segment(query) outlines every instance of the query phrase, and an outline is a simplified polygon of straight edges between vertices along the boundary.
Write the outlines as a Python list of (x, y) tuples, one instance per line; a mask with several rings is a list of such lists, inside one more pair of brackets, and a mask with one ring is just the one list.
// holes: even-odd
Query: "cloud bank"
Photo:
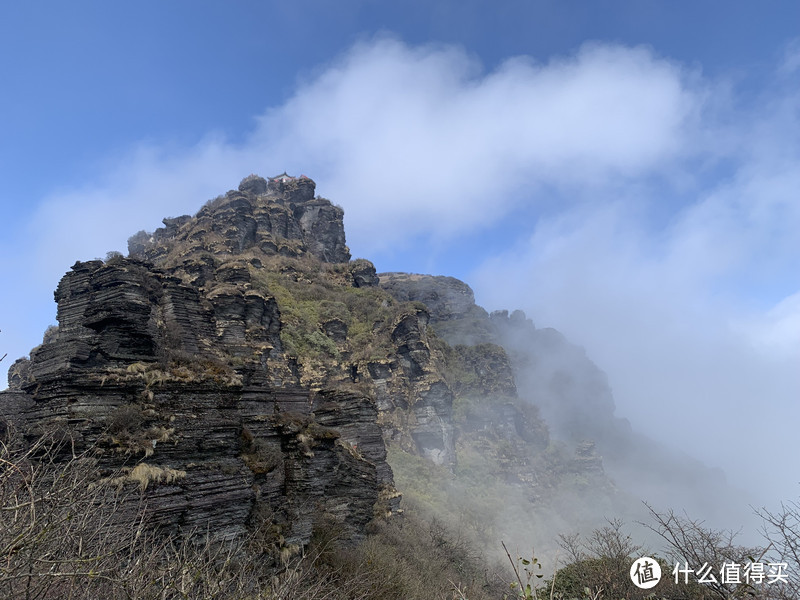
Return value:
[(370, 252), (418, 235), (459, 235), (487, 225), (487, 219), (499, 219), (515, 206), (521, 190), (551, 185), (573, 189), (665, 170), (673, 161), (693, 152), (687, 145), (687, 131), (697, 119), (698, 92), (684, 82), (688, 76), (680, 68), (643, 49), (589, 44), (572, 56), (538, 64), (524, 57), (512, 58), (490, 73), (483, 73), (476, 61), (460, 50), (447, 47), (411, 48), (390, 39), (358, 46), (306, 85), (286, 105), (268, 112), (261, 120), (255, 137), (283, 149), (282, 155), (297, 163), (310, 160), (330, 196), (347, 200), (349, 235), (354, 244)]
[[(593, 43), (543, 64), (518, 56), (487, 73), (475, 57), (452, 45), (411, 47), (395, 39), (381, 38), (357, 45), (298, 84), (294, 96), (260, 115), (242, 142), (233, 143), (221, 135), (209, 135), (190, 148), (150, 143), (136, 145), (124, 156), (108, 158), (84, 188), (54, 193), (41, 201), (27, 228), (4, 240), (4, 252), (24, 246), (32, 250), (3, 273), (26, 292), (3, 296), (2, 313), (28, 315), (3, 329), (10, 356), (25, 354), (52, 317), (51, 290), (72, 262), (124, 248), (126, 238), (140, 228), (155, 229), (161, 217), (189, 213), (248, 174), (305, 173), (317, 180), (319, 192), (345, 207), (348, 242), (356, 255), (378, 258), (403, 249), (412, 265), (443, 239), (507, 248), (476, 267), (471, 283), (488, 308), (523, 307), (539, 325), (559, 327), (609, 373), (621, 416), (732, 470), (743, 452), (794, 455), (788, 417), (798, 417), (790, 399), (800, 397), (794, 369), (800, 358), (799, 204), (798, 91), (790, 76), (797, 68), (796, 44), (788, 46), (784, 62), (776, 66), (774, 86), (746, 102), (730, 82), (705, 80), (701, 72), (658, 56), (652, 49)], [(785, 494), (800, 475), (786, 464), (761, 468), (753, 476)], [(504, 229), (511, 221), (525, 234), (513, 238)]]

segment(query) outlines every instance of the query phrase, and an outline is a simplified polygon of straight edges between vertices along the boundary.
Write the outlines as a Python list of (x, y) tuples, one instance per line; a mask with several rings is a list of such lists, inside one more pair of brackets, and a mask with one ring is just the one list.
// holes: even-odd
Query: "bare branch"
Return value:
[[(686, 516), (678, 516), (671, 510), (660, 514), (647, 503), (645, 504), (656, 524), (641, 523), (665, 540), (669, 546), (670, 557), (677, 563), (684, 563), (696, 569), (706, 565), (710, 567), (712, 572), (720, 573), (724, 563), (743, 564), (761, 561), (770, 547), (746, 547), (735, 544), (736, 532), (730, 531), (720, 531), (707, 528), (702, 521), (693, 520)], [(751, 585), (744, 583), (731, 583), (713, 578), (702, 584), (717, 597), (724, 599), (752, 595), (753, 589)]]

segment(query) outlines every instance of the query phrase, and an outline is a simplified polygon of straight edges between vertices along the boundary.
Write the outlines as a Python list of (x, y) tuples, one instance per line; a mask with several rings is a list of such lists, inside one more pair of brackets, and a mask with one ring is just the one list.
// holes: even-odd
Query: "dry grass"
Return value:
[(116, 477), (100, 479), (98, 483), (111, 485), (120, 491), (126, 483), (138, 483), (141, 492), (144, 492), (151, 483), (161, 483), (170, 484), (186, 477), (186, 471), (142, 463), (138, 463), (135, 467), (122, 469), (122, 473)]
[(335, 526), (317, 524), (313, 543), (309, 549), (284, 545), (275, 548), (270, 538), (253, 538), (225, 544), (210, 542), (210, 536), (196, 535), (183, 541), (166, 539), (148, 530), (142, 518), (123, 510), (127, 484), (135, 484), (141, 492), (154, 483), (175, 483), (185, 476), (183, 471), (144, 463), (101, 481), (94, 459), (89, 455), (63, 459), (68, 446), (43, 441), (26, 451), (0, 443), (0, 597), (12, 600), (36, 598), (46, 600), (105, 598), (156, 599), (177, 598), (277, 600), (446, 600), (464, 597), (456, 595), (456, 589), (468, 592), (470, 600), (501, 599), (505, 583), (483, 565), (479, 555), (458, 535), (408, 514), (404, 518), (376, 522), (366, 540), (359, 545), (341, 546)]

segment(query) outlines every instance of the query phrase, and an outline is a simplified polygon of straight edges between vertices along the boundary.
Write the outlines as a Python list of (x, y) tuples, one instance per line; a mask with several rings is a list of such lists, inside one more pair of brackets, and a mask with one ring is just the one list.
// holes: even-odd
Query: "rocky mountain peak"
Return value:
[[(51, 328), (40, 346), (11, 366), (8, 392), (0, 393), (0, 433), (14, 430), (30, 442), (47, 432), (59, 431), (70, 438), (73, 450), (94, 449), (105, 472), (116, 473), (116, 483), (131, 490), (133, 507), (139, 503), (136, 480), (144, 472), (156, 475), (145, 483), (151, 522), (170, 531), (212, 530), (218, 539), (233, 539), (256, 527), (273, 533), (277, 553), (308, 544), (314, 524), (323, 520), (341, 528), (343, 539), (358, 539), (372, 517), (392, 512), (398, 505), (375, 400), (352, 384), (369, 371), (366, 364), (351, 359), (354, 333), (371, 334), (374, 323), (360, 314), (381, 301), (368, 294), (379, 293), (374, 265), (365, 259), (352, 261), (345, 240), (342, 209), (317, 196), (312, 179), (284, 174), (267, 180), (252, 174), (235, 189), (208, 202), (196, 214), (167, 218), (154, 233), (140, 232), (129, 240), (129, 257), (110, 253), (108, 259), (77, 262), (61, 280), (55, 293), (59, 326)], [(395, 313), (384, 310), (388, 342)], [(413, 345), (413, 337), (396, 342)]]
[(437, 509), (474, 517), (482, 536), (502, 525), (501, 506), (564, 517), (550, 507), (575, 496), (586, 509), (607, 502), (625, 502), (606, 475), (606, 456), (619, 474), (648, 464), (670, 465), (614, 417), (613, 395), (603, 372), (556, 330), (536, 328), (522, 311), (486, 313), (467, 284), (451, 277), (377, 272), (369, 259), (351, 260), (345, 241), (342, 209), (317, 196), (312, 179), (282, 174), (271, 178), (249, 175), (235, 189), (208, 202), (196, 214), (167, 218), (154, 233), (140, 232), (129, 240), (129, 257), (113, 252), (104, 260), (77, 262), (61, 280), (55, 293), (59, 326), (49, 328), (41, 344), (9, 369), (9, 391), (0, 392), (0, 436), (14, 435), (30, 446), (47, 433), (68, 441), (69, 455), (91, 448), (104, 479), (124, 493), (131, 520), (144, 499), (149, 522), (171, 533), (206, 531), (219, 541), (259, 535), (275, 565), (308, 545), (317, 526), (332, 527), (343, 542), (363, 538), (369, 522), (397, 513), (400, 502), (395, 480), (413, 502), (436, 503)]
[(493, 409), (469, 410), (468, 424), (476, 436), (499, 435), (517, 439), (517, 420), (541, 447), (548, 439), (533, 413), (527, 417), (512, 405), (516, 392), (507, 355), (497, 346), (452, 350), (428, 325), (486, 319), (467, 285), (449, 277), (430, 280), (411, 275), (378, 277), (374, 265), (366, 259), (351, 260), (345, 241), (342, 209), (315, 195), (314, 180), (283, 174), (267, 179), (251, 174), (237, 188), (208, 202), (193, 216), (169, 217), (157, 231), (136, 233), (129, 241), (129, 256), (111, 255), (105, 260), (77, 262), (62, 279), (55, 293), (58, 323), (27, 359), (21, 359), (10, 369), (10, 390), (0, 396), (6, 420), (31, 441), (43, 431), (61, 428), (81, 447), (98, 448), (104, 470), (123, 470), (118, 482), (136, 484), (135, 472), (181, 474), (147, 484), (147, 495), (154, 522), (169, 529), (211, 526), (221, 538), (237, 537), (267, 513), (278, 544), (305, 545), (318, 518), (338, 524), (345, 538), (358, 538), (371, 517), (394, 512), (399, 502), (387, 456), (386, 443), (452, 473), (456, 467), (455, 395), (499, 394), (500, 420)]
[(306, 176), (294, 177), (284, 174), (268, 179), (253, 174), (243, 179), (238, 188), (207, 202), (194, 217), (188, 215), (163, 219), (164, 226), (151, 233), (140, 231), (129, 239), (128, 248), (130, 256), (160, 263), (164, 262), (173, 263), (206, 253), (217, 255), (237, 255), (248, 253), (297, 257), (310, 254), (325, 262), (338, 263), (350, 261), (350, 254), (345, 239), (343, 220), (343, 210), (326, 199), (315, 196), (315, 182)]
[(424, 275), (397, 272), (379, 273), (380, 285), (395, 297), (407, 301), (416, 301), (421, 302), (427, 306), (433, 320), (438, 321), (444, 321), (462, 318), (474, 308), (475, 304), (474, 292), (467, 284), (453, 277)]

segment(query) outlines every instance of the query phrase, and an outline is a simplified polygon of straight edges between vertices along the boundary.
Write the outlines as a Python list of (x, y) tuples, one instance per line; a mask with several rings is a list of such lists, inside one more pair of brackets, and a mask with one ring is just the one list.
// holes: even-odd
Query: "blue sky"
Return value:
[(800, 4), (793, 2), (522, 1), (518, 2), (344, 2), (26, 2), (0, 5), (0, 197), (3, 218), (0, 312), (0, 353), (9, 352), (0, 369), (36, 345), (56, 314), (51, 292), (73, 262), (103, 256), (139, 229), (155, 229), (162, 217), (195, 212), (205, 200), (236, 186), (246, 174), (306, 173), (317, 181), (319, 193), (344, 207), (350, 250), (374, 261), (378, 269), (454, 275), (470, 283), (487, 309), (522, 307), (538, 325), (561, 329), (608, 373), (619, 411), (637, 427), (723, 468), (741, 486), (765, 490), (765, 501), (796, 497), (800, 473), (794, 461), (778, 459), (799, 454), (794, 433), (800, 412), (800, 197)]

